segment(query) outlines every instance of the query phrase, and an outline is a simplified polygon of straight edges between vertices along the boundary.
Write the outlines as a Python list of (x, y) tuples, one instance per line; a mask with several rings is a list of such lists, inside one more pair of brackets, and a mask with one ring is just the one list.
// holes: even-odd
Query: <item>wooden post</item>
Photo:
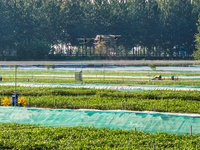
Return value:
[(192, 137), (192, 126), (190, 126), (190, 134)]

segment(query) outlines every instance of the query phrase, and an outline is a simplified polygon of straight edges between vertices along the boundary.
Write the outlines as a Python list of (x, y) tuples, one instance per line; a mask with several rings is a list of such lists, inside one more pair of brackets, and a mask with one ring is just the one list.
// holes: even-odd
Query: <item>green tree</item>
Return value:
[(196, 42), (195, 46), (197, 50), (197, 51), (194, 52), (194, 57), (196, 60), (200, 60), (200, 19), (199, 19), (197, 24), (197, 28), (198, 32), (199, 33), (195, 34), (195, 42)]

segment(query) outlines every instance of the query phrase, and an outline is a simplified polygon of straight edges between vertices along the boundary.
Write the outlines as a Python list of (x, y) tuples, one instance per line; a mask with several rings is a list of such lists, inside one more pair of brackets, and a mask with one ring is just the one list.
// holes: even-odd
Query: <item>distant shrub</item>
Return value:
[(156, 70), (156, 65), (152, 64), (149, 65), (149, 66), (153, 71)]

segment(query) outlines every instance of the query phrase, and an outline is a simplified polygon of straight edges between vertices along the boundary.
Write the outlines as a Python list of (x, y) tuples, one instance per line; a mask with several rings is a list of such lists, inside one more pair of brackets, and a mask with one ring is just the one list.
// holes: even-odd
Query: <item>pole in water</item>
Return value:
[(192, 126), (190, 126), (190, 134), (192, 137)]

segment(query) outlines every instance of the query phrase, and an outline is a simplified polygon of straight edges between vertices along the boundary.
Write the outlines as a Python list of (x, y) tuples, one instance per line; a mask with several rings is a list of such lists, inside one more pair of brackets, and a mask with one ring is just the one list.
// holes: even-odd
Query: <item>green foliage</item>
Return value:
[(0, 126), (1, 127), (0, 134), (1, 134), (0, 141), (1, 141), (0, 146), (3, 149), (41, 149), (50, 150), (54, 149), (58, 150), (69, 149), (122, 149), (120, 150), (129, 149), (153, 149), (154, 144), (156, 148), (158, 147), (161, 149), (196, 149), (199, 142), (200, 135), (195, 134), (191, 137), (190, 135), (182, 135), (170, 134), (161, 132), (151, 133), (145, 133), (141, 131), (127, 130), (115, 129), (105, 128), (83, 127), (45, 127), (38, 125), (25, 124), (9, 123), (5, 123)]
[(156, 65), (154, 64), (150, 64), (149, 66), (153, 71), (156, 70)]
[[(93, 109), (107, 110), (122, 109), (122, 100), (123, 102), (123, 110), (148, 111), (153, 111), (155, 106), (156, 111), (162, 112), (166, 112), (167, 100), (168, 98), (168, 112), (191, 113), (200, 113), (200, 96), (199, 91), (172, 91), (168, 90), (168, 91), (163, 90), (145, 91), (134, 91), (132, 92), (103, 89), (98, 89), (76, 88), (68, 88), (56, 87), (52, 88), (44, 87), (17, 87), (17, 93), (21, 96), (26, 97), (27, 101), (27, 106), (34, 107), (37, 105), (37, 107), (48, 108), (75, 109), (82, 109), (86, 108)], [(14, 86), (7, 86), (0, 89), (0, 99), (2, 99), (6, 96), (11, 97), (14, 92)], [(54, 103), (56, 99), (56, 104)]]
[(36, 40), (23, 40), (22, 42), (18, 43), (17, 48), (17, 54), (19, 58), (34, 59), (39, 59), (44, 58), (48, 55), (51, 50), (51, 46), (50, 43), (47, 42), (43, 40), (34, 39)]
[(55, 65), (53, 65), (55, 64), (51, 65), (51, 67), (54, 71), (55, 68)]
[(50, 69), (50, 65), (45, 65), (46, 69), (49, 70)]
[(197, 51), (194, 52), (194, 57), (196, 60), (200, 60), (200, 18), (198, 21), (197, 28), (198, 32), (199, 33), (195, 34), (195, 43), (196, 41), (195, 48), (196, 46)]
[(19, 65), (14, 65), (14, 69), (15, 67), (17, 70), (18, 66)]
[[(81, 0), (79, 1), (69, 1), (67, 2), (59, 0), (37, 1), (30, 0), (24, 1), (20, 0), (8, 2), (4, 0), (0, 2), (0, 31), (1, 35), (0, 40), (0, 58), (3, 59), (8, 58), (11, 56), (19, 60), (26, 59), (37, 59), (60, 58), (53, 55), (48, 54), (53, 51), (50, 46), (62, 43), (70, 43), (74, 46), (78, 46), (78, 37), (93, 37), (97, 34), (121, 34), (122, 36), (116, 45), (112, 45), (109, 50), (115, 57), (122, 56), (127, 57), (133, 47), (141, 47), (142, 50), (140, 54), (145, 57), (148, 56), (160, 56), (162, 53), (172, 55), (174, 47), (184, 45), (187, 49), (187, 51), (190, 55), (194, 49), (194, 35), (197, 31), (195, 26), (199, 12), (199, 2), (195, 1), (192, 2), (179, 0), (166, 2), (167, 1), (142, 0), (128, 1), (125, 3), (122, 1), (118, 2), (113, 0), (109, 1), (96, 1), (94, 2)], [(81, 56), (91, 54), (91, 50), (85, 49), (81, 54), (79, 50), (76, 55)], [(77, 52), (69, 50), (66, 56), (72, 56)], [(93, 59), (95, 54), (101, 54), (100, 52), (96, 51), (92, 57)], [(93, 43), (89, 42), (87, 46), (92, 47)], [(134, 56), (139, 56), (135, 51)]]
[[(38, 70), (40, 71), (34, 70), (35, 71), (30, 70), (32, 71), (26, 70), (27, 71), (18, 70), (18, 73), (21, 74), (25, 74), (42, 75), (53, 75), (66, 74), (71, 75), (75, 73), (71, 71), (68, 72), (62, 71), (43, 70)], [(168, 72), (119, 72), (121, 73), (117, 72), (105, 71), (106, 75), (120, 75), (118, 74), (123, 75), (151, 75), (153, 76), (158, 74), (158, 73), (163, 75), (170, 76), (172, 75), (172, 73)], [(174, 77), (175, 76), (185, 75), (188, 76), (200, 76), (200, 73), (196, 72), (173, 72)], [(7, 74), (14, 75), (15, 73), (15, 71), (11, 70), (0, 70), (0, 74), (6, 75)], [(95, 71), (93, 72), (83, 72), (83, 75), (103, 75), (103, 72)], [(182, 65), (185, 66), (187, 65)], [(195, 63), (194, 65), (196, 65)], [(156, 65), (157, 67), (157, 64)]]

